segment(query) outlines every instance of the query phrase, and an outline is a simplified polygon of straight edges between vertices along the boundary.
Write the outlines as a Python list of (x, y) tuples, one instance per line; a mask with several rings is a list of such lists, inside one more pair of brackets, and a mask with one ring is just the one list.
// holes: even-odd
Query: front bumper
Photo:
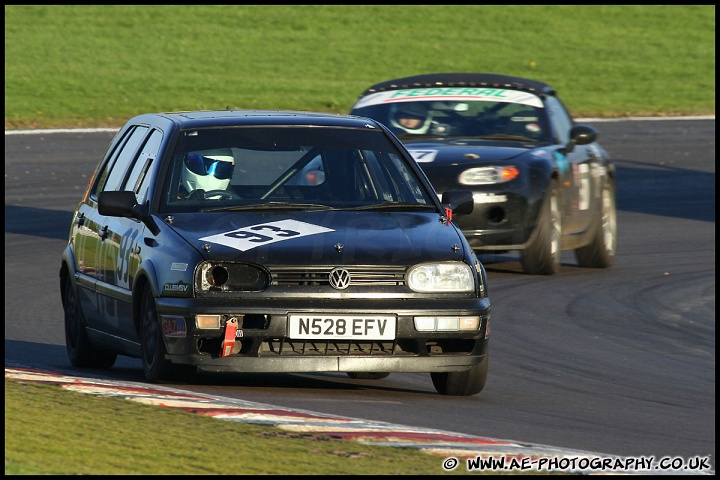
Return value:
[(504, 250), (520, 250), (524, 248), (533, 231), (537, 218), (537, 205), (528, 201), (527, 197), (516, 193), (506, 192), (502, 194), (488, 194), (475, 192), (474, 196), (475, 202), (473, 213), (466, 215), (460, 215), (452, 220), (461, 230), (471, 247), (476, 251), (481, 250), (493, 251)]
[[(437, 300), (427, 301), (378, 299), (374, 300), (332, 300), (310, 299), (246, 301), (238, 300), (160, 298), (157, 302), (159, 315), (185, 319), (186, 333), (180, 336), (177, 332), (164, 336), (169, 359), (174, 363), (195, 365), (202, 370), (222, 372), (441, 372), (465, 370), (482, 361), (486, 353), (489, 333), (490, 304), (488, 299)], [(288, 335), (288, 313), (304, 313), (320, 312), (338, 315), (393, 315), (397, 318), (395, 339), (390, 340), (341, 339), (303, 340), (291, 339)], [(479, 329), (470, 331), (429, 332), (415, 330), (414, 316), (453, 316), (480, 316)], [(238, 322), (238, 332), (231, 347), (232, 355), (221, 356), (225, 331), (225, 321), (234, 317)], [(221, 329), (196, 329), (194, 317), (196, 313), (223, 315)], [(361, 308), (366, 304), (373, 308)]]
[[(300, 357), (242, 357), (238, 356), (224, 357), (216, 357), (208, 355), (169, 355), (170, 360), (174, 363), (182, 363), (195, 365), (202, 370), (213, 372), (250, 372), (283, 373), (320, 372), (444, 372), (465, 370), (482, 361), (486, 353), (484, 353), (479, 355), (413, 357), (344, 356)], [(482, 351), (487, 352), (487, 343), (485, 339)]]

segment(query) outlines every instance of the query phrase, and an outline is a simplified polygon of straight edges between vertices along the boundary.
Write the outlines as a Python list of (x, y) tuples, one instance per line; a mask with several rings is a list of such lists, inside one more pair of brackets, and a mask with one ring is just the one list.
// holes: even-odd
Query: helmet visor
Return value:
[(195, 153), (188, 153), (185, 158), (185, 165), (189, 170), (197, 175), (203, 176), (210, 175), (218, 179), (228, 179), (232, 178), (234, 166), (231, 162), (219, 160), (199, 155)]
[(412, 113), (403, 112), (399, 112), (397, 116), (400, 119), (404, 119), (413, 120), (417, 121), (421, 123), (425, 120), (426, 116), (423, 116)]

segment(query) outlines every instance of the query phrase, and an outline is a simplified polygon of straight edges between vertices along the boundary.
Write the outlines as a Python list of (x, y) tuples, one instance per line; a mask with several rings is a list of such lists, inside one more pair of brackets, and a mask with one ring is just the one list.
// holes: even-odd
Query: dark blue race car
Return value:
[(75, 367), (110, 368), (119, 354), (140, 358), (148, 381), (192, 378), (198, 369), (217, 372), (343, 372), (354, 378), (380, 379), (392, 372), (428, 372), (439, 394), (470, 395), (481, 392), (487, 379), (490, 306), (484, 268), (453, 221), (472, 211), (472, 194), (467, 191), (447, 191), (440, 200), (418, 166), (392, 133), (376, 121), (348, 116), (301, 112), (215, 111), (139, 115), (127, 122), (111, 143), (76, 210), (61, 264), (60, 277), (68, 357)]
[(524, 271), (531, 274), (553, 274), (559, 271), (562, 250), (573, 250), (580, 267), (603, 268), (611, 266), (615, 258), (617, 235), (615, 193), (615, 168), (608, 155), (597, 142), (598, 132), (590, 126), (576, 124), (553, 89), (543, 82), (503, 75), (478, 73), (441, 73), (420, 75), (384, 81), (368, 88), (352, 108), (351, 114), (372, 118), (389, 127), (398, 137), (424, 170), (438, 194), (455, 189), (471, 189), (475, 205), (472, 214), (455, 219), (473, 249), (481, 253), (519, 251)]

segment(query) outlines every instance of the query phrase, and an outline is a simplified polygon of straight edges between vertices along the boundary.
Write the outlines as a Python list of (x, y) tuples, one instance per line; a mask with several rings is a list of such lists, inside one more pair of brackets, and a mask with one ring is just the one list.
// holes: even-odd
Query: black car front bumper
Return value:
[[(158, 314), (184, 318), (187, 330), (185, 335), (164, 336), (169, 358), (173, 363), (196, 365), (201, 370), (223, 372), (443, 372), (464, 370), (482, 361), (486, 353), (489, 333), (490, 305), (488, 298), (477, 299), (417, 301), (408, 299), (345, 300), (297, 299), (290, 300), (270, 299), (249, 301), (161, 298), (157, 302)], [(288, 336), (288, 313), (319, 312), (340, 315), (391, 315), (397, 317), (395, 338), (390, 340), (340, 339), (293, 339)], [(430, 332), (415, 330), (414, 316), (461, 316), (479, 316), (480, 322), (478, 330)], [(196, 329), (194, 315), (197, 313), (222, 315), (222, 324), (220, 329)], [(226, 321), (233, 317), (238, 323), (238, 331), (231, 347), (232, 355), (222, 356)]]

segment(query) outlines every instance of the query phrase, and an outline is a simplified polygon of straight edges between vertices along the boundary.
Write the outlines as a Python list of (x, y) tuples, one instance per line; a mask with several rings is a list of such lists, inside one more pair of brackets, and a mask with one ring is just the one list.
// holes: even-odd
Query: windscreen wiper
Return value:
[(269, 202), (265, 203), (240, 205), (231, 205), (220, 207), (201, 209), (200, 212), (236, 211), (267, 210), (277, 209), (280, 210), (334, 210), (334, 208), (327, 205), (320, 204), (304, 203), (278, 202)]
[(397, 202), (387, 201), (377, 204), (366, 205), (349, 208), (349, 210), (404, 210), (408, 209), (427, 210), (436, 210), (435, 206), (431, 204), (425, 204), (413, 202)]
[(528, 137), (517, 135), (513, 135), (498, 133), (499, 134), (482, 135), (473, 137), (471, 138), (481, 139), (500, 140), (517, 141), (532, 142), (534, 143), (538, 141)]

